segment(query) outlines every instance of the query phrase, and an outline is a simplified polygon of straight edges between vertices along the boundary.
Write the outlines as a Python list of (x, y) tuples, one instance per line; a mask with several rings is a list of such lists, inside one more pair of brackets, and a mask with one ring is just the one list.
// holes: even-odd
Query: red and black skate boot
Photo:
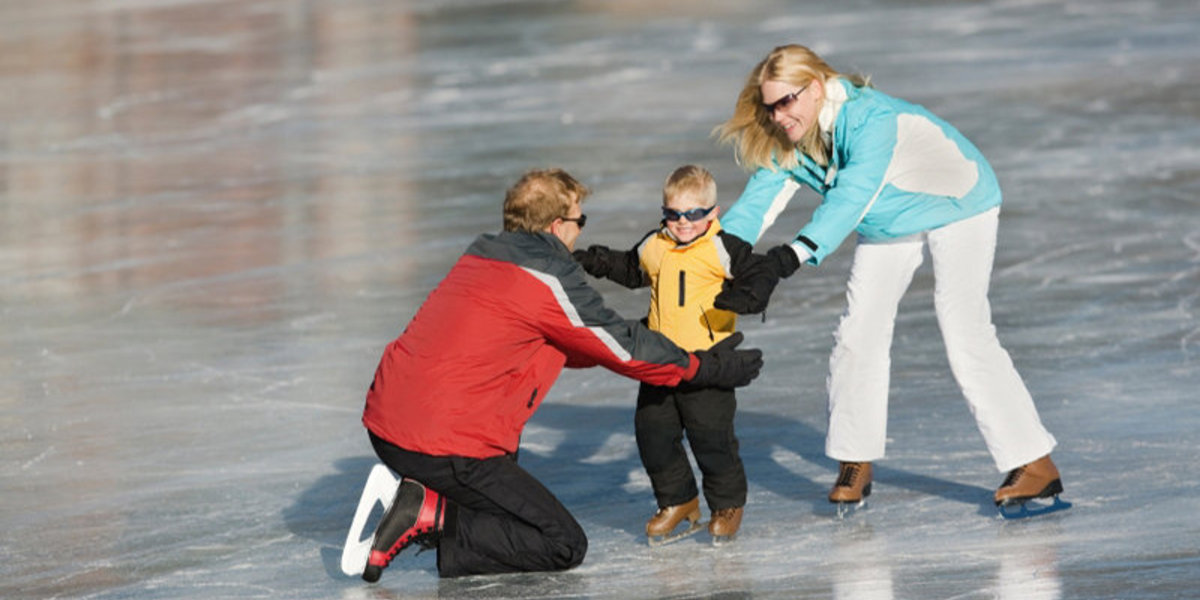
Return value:
[(361, 578), (368, 582), (377, 582), (382, 572), (400, 551), (416, 542), (425, 548), (433, 548), (437, 546), (444, 524), (445, 502), (441, 495), (412, 479), (404, 478), (398, 487), (394, 501), (377, 528), (373, 544)]

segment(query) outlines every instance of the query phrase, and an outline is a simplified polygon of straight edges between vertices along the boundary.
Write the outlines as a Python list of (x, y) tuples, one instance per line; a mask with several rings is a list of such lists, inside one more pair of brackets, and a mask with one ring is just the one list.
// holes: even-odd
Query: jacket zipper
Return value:
[(686, 297), (685, 290), (685, 271), (681, 269), (679, 272), (678, 293), (678, 303), (680, 307), (685, 306), (685, 301)]

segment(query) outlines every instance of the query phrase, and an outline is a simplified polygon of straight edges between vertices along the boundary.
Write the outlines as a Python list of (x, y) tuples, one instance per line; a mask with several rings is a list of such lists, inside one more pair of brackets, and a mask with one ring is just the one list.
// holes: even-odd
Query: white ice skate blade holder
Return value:
[(344, 545), (341, 561), (341, 570), (348, 576), (362, 575), (374, 540), (374, 532), (369, 532), (365, 540), (363, 536), (365, 526), (376, 505), (380, 504), (385, 514), (393, 501), (400, 481), (385, 465), (378, 463), (371, 470), (364, 487)]

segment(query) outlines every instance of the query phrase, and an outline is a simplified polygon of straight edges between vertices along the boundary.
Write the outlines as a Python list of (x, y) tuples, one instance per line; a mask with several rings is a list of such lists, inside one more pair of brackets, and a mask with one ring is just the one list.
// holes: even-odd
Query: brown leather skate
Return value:
[[(700, 517), (699, 498), (697, 497), (682, 504), (660, 508), (652, 518), (646, 523), (646, 531), (649, 545), (656, 546), (673, 542), (693, 534), (701, 528)], [(688, 521), (688, 528), (676, 534), (675, 530), (684, 520)]]
[(871, 493), (872, 481), (872, 466), (870, 462), (841, 462), (839, 476), (829, 494), (829, 502), (834, 503), (861, 503)]
[(742, 506), (714, 511), (708, 527), (712, 540), (713, 545), (721, 545), (733, 540), (739, 530), (744, 510)]
[(1013, 504), (1036, 498), (1046, 498), (1055, 496), (1062, 492), (1063, 488), (1058, 470), (1048, 455), (1011, 471), (996, 492), (994, 497), (996, 505)]

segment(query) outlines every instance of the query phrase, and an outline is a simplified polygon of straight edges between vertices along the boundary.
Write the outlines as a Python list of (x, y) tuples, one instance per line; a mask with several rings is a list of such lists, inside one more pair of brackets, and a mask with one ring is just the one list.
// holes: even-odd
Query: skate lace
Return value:
[(418, 553), (437, 547), (440, 536), (434, 527), (428, 527), (416, 531), (407, 536), (403, 536), (390, 548), (386, 554), (389, 565), (399, 552), (415, 543), (420, 545), (420, 549)]
[(1008, 487), (1014, 485), (1018, 481), (1025, 471), (1025, 467), (1020, 467), (1009, 472), (1001, 487)]
[(857, 464), (848, 464), (843, 466), (836, 484), (837, 487), (852, 487), (861, 469), (861, 465)]
[(437, 548), (441, 537), (439, 532), (431, 528), (422, 531), (414, 536), (411, 543), (415, 543), (419, 545), (417, 556), (428, 550), (433, 550)]

